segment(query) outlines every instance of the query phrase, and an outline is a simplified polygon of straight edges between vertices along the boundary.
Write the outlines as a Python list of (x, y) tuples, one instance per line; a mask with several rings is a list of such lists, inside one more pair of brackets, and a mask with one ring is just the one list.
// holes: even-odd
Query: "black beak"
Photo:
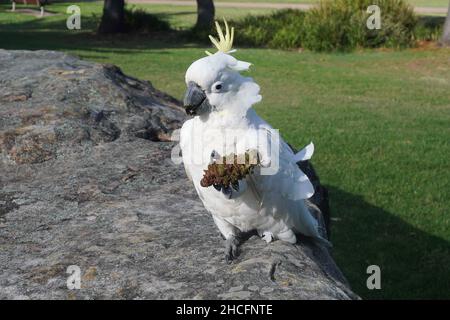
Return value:
[(209, 111), (211, 107), (206, 96), (204, 92), (196, 83), (192, 81), (188, 83), (188, 87), (184, 97), (184, 102), (183, 100), (185, 110), (187, 114), (192, 115), (197, 115)]

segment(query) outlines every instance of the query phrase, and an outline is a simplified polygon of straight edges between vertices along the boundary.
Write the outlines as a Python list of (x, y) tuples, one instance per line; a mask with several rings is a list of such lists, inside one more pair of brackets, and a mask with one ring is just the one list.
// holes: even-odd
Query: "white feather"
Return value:
[(294, 157), (294, 161), (297, 162), (303, 161), (311, 159), (312, 156), (314, 152), (314, 145), (311, 141), (311, 143), (307, 145), (307, 146), (297, 153), (296, 153)]

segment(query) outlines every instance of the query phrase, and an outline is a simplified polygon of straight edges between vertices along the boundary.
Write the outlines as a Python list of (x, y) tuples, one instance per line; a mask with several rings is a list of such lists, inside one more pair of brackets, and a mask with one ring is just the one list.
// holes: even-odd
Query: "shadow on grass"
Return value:
[[(68, 16), (63, 14), (42, 18), (31, 18), (24, 21), (20, 20), (15, 21), (11, 12), (11, 20), (0, 22), (0, 48), (9, 49), (37, 50), (41, 49), (56, 50), (81, 50), (100, 51), (100, 48), (107, 49), (111, 52), (118, 48), (118, 53), (123, 53), (124, 50), (132, 52), (141, 49), (153, 49), (157, 50), (167, 48), (181, 48), (201, 44), (208, 43), (207, 38), (203, 42), (196, 41), (192, 34), (191, 30), (182, 30), (156, 31), (148, 33), (142, 32), (118, 34), (112, 35), (97, 35), (96, 31), (101, 17), (95, 15), (87, 16), (83, 16), (81, 22), (81, 30), (68, 30), (66, 26), (66, 19)], [(171, 15), (181, 15), (192, 14), (188, 11), (179, 12), (157, 13), (152, 15), (161, 20), (168, 21)], [(5, 6), (0, 6), (0, 13), (7, 15)]]
[(23, 22), (18, 22), (6, 24), (0, 24), (0, 47), (4, 49), (19, 50), (77, 50), (101, 52), (106, 50), (111, 53), (132, 53), (138, 50), (155, 50), (191, 47), (207, 43), (207, 41), (201, 42), (193, 40), (189, 36), (189, 32), (185, 30), (174, 30), (166, 32), (156, 32), (148, 34), (128, 34), (106, 35), (98, 35), (95, 33), (97, 22), (94, 18), (84, 18), (81, 30), (67, 30), (65, 22), (57, 19), (39, 19)]
[[(353, 290), (364, 298), (424, 299), (422, 298), (446, 299), (450, 298), (450, 243), (442, 239), (426, 233), (402, 220), (394, 214), (368, 203), (360, 196), (348, 193), (335, 187), (328, 186), (330, 195), (331, 215), (336, 221), (332, 221), (332, 241), (334, 245), (334, 257), (351, 284)], [(366, 286), (367, 275), (366, 271), (367, 267), (372, 264), (377, 265), (381, 268), (381, 290), (368, 290)]]
[[(124, 49), (132, 52), (137, 49), (150, 49), (179, 48), (203, 45), (211, 45), (208, 39), (209, 31), (195, 31), (191, 29), (172, 29), (168, 31), (145, 33), (131, 33), (106, 36), (96, 34), (97, 27), (101, 16), (94, 15), (82, 17), (82, 30), (76, 31), (67, 29), (66, 24), (67, 15), (59, 14), (57, 16), (42, 18), (37, 18), (26, 21), (16, 21), (0, 24), (1, 47), (7, 49), (27, 49), (32, 50), (41, 49), (64, 50), (83, 50), (100, 51), (99, 47), (106, 48), (111, 52), (119, 48), (118, 53), (124, 53)], [(420, 16), (418, 26), (420, 37), (432, 40), (435, 35), (440, 33), (445, 17), (433, 16)], [(169, 21), (171, 16), (191, 15), (193, 11), (186, 11), (150, 13), (159, 20)], [(241, 48), (254, 46), (245, 42), (240, 44)], [(7, 9), (4, 5), (0, 5), (3, 12)]]

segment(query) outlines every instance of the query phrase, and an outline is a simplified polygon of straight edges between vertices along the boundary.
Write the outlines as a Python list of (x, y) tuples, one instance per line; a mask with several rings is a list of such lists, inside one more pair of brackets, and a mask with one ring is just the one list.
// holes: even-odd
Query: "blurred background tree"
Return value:
[(441, 43), (446, 46), (450, 46), (450, 1), (446, 20), (444, 26), (443, 34), (441, 39)]
[(108, 33), (120, 33), (125, 31), (124, 15), (124, 11), (125, 1), (123, 0), (105, 0), (104, 2), (103, 13), (100, 24), (98, 30), (99, 33), (107, 34)]
[(215, 15), (215, 9), (214, 5), (213, 0), (197, 0), (197, 21), (195, 27), (195, 29), (202, 30), (210, 30), (213, 24)]

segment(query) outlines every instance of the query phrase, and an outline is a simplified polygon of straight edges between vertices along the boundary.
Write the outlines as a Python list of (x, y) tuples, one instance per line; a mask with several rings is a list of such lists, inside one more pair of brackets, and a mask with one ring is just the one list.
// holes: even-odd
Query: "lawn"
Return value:
[[(333, 220), (332, 233), (335, 259), (348, 278), (355, 292), (366, 298), (450, 298), (450, 173), (450, 50), (431, 47), (401, 51), (381, 50), (362, 51), (348, 54), (325, 54), (291, 52), (275, 50), (242, 48), (234, 55), (254, 64), (249, 74), (261, 85), (263, 101), (256, 106), (257, 111), (275, 127), (279, 128), (284, 138), (298, 148), (313, 140), (316, 146), (313, 162), (324, 184), (329, 187)], [(205, 46), (192, 43), (174, 43), (167, 39), (153, 39), (148, 36), (131, 36), (100, 38), (92, 34), (95, 24), (90, 14), (101, 14), (101, 5), (81, 3), (83, 18), (81, 31), (69, 31), (65, 29), (65, 18), (63, 14), (42, 19), (5, 12), (6, 6), (0, 6), (0, 47), (7, 49), (50, 49), (66, 51), (94, 61), (112, 63), (121, 67), (125, 73), (150, 81), (158, 88), (180, 99), (184, 90), (184, 72), (191, 62), (204, 55)], [(186, 7), (152, 6), (150, 10), (164, 14), (175, 25), (182, 27), (193, 23), (192, 13), (185, 13)], [(372, 264), (380, 265), (382, 274), (382, 289), (371, 291), (366, 288), (366, 267)], [(249, 11), (218, 9), (218, 16), (241, 16)], [(65, 6), (58, 4), (48, 8), (63, 13)]]

